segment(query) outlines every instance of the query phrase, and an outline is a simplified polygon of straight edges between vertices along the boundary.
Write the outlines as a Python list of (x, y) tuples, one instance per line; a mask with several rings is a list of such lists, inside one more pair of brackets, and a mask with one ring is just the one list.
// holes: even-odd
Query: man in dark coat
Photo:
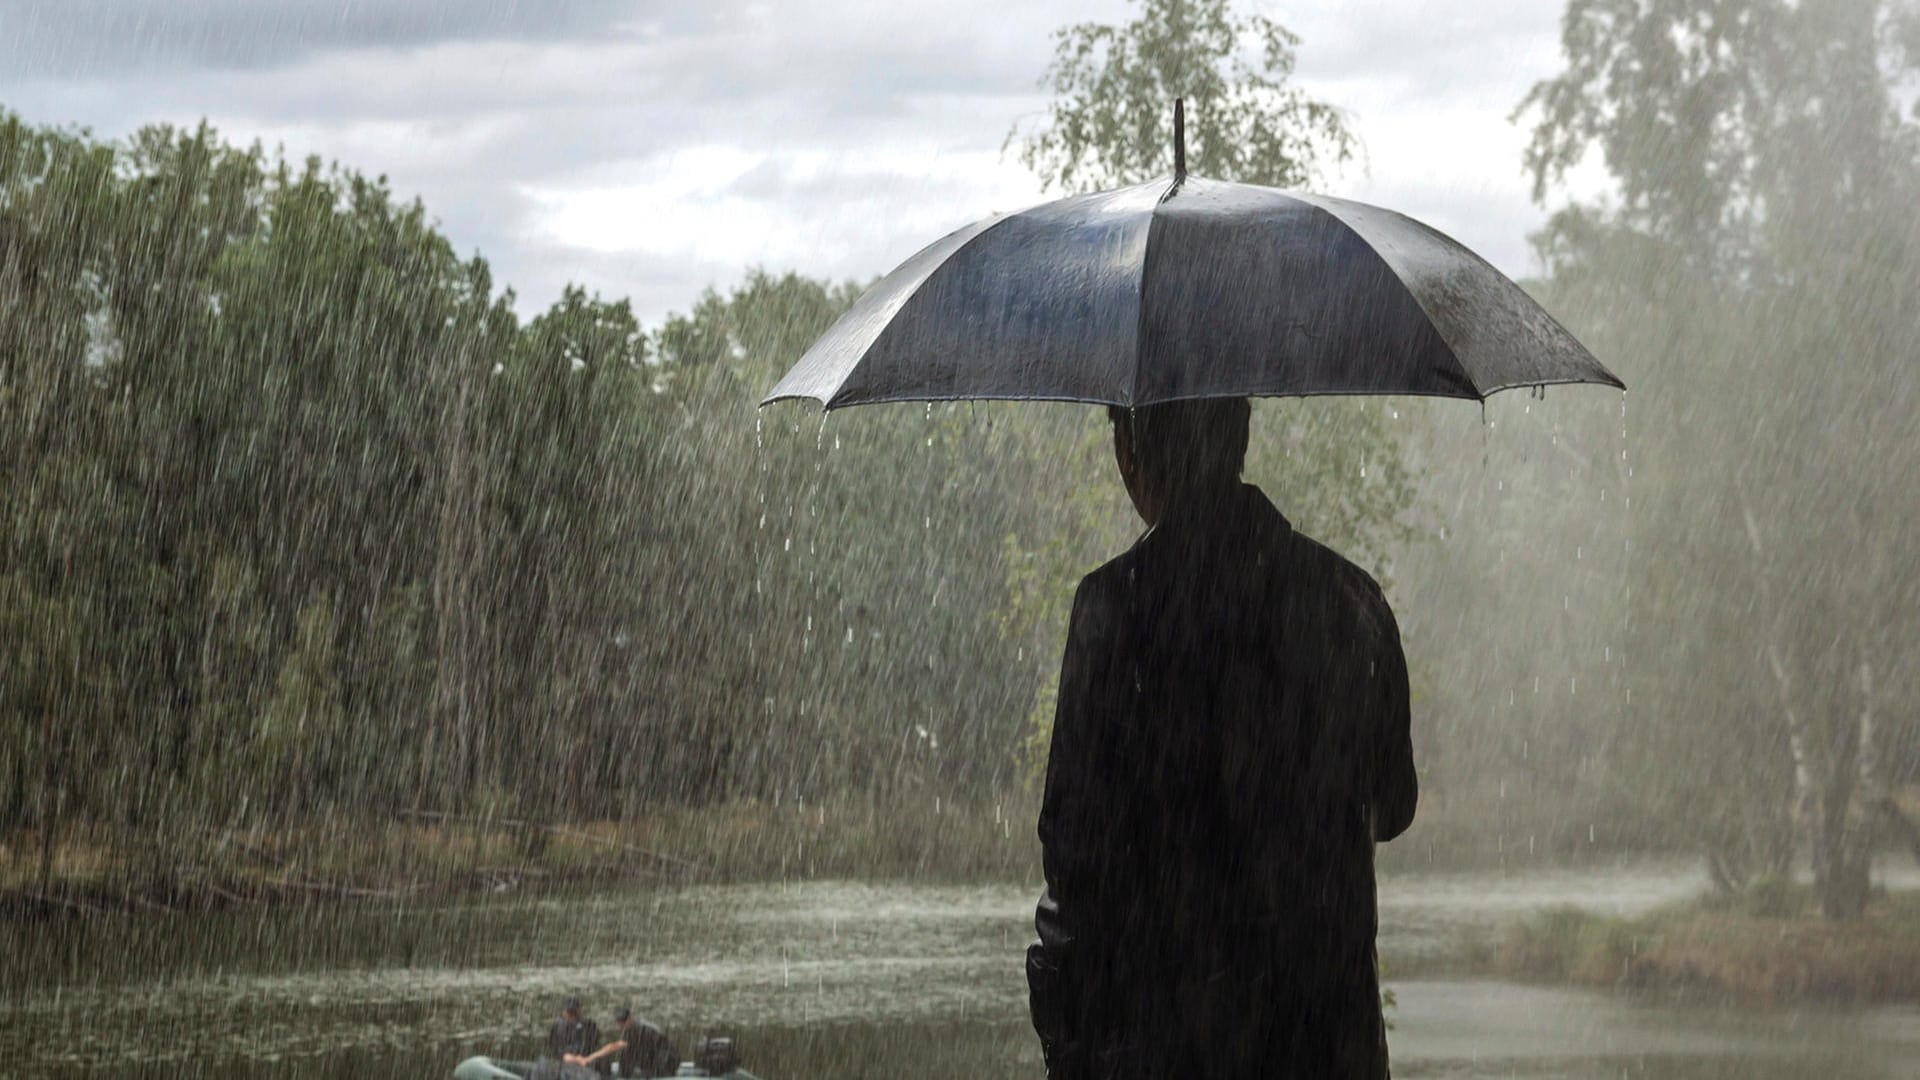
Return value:
[(600, 1042), (599, 1029), (593, 1021), (583, 1017), (579, 998), (569, 996), (563, 1002), (560, 1016), (550, 1026), (547, 1043), (548, 1052), (555, 1058), (564, 1060), (567, 1056), (584, 1054), (592, 1051)]
[(613, 1012), (616, 1028), (613, 1039), (591, 1054), (569, 1054), (564, 1059), (567, 1063), (585, 1066), (623, 1077), (661, 1077), (674, 1075), (679, 1065), (678, 1055), (667, 1035), (651, 1021), (634, 1017), (629, 1007), (621, 1006)]
[(1374, 579), (1341, 556), (1296, 532), (1258, 489), (1240, 483), (1250, 412), (1244, 398), (1113, 411), (1116, 457), (1129, 492), (1149, 530), (1132, 549), (1084, 578), (1076, 594), (1063, 666), (1039, 828), (1046, 881), (1028, 961), (1031, 1008), (1052, 1078), (1214, 1076), (1383, 1079), (1388, 1072), (1374, 948), (1377, 921), (1372, 844), (1395, 837), (1412, 822), (1417, 793), (1410, 743), (1407, 675), (1394, 617)]

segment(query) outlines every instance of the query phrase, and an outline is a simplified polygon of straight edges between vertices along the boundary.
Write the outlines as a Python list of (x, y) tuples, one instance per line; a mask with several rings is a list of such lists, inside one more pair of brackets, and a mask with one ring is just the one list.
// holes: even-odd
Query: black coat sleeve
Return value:
[(1086, 1064), (1076, 1028), (1079, 998), (1075, 957), (1082, 950), (1088, 912), (1098, 911), (1096, 859), (1107, 806), (1095, 759), (1100, 689), (1111, 681), (1102, 676), (1105, 636), (1113, 629), (1096, 578), (1088, 577), (1076, 593), (1059, 684), (1039, 826), (1046, 890), (1036, 912), (1037, 941), (1028, 950), (1027, 969), (1032, 1017), (1052, 1078), (1084, 1076)]
[(1371, 804), (1374, 840), (1384, 842), (1401, 834), (1413, 821), (1419, 795), (1410, 735), (1410, 695), (1408, 671), (1397, 625), (1389, 606), (1375, 586), (1372, 594), (1374, 653), (1370, 683), (1373, 726), (1370, 758), (1372, 778)]

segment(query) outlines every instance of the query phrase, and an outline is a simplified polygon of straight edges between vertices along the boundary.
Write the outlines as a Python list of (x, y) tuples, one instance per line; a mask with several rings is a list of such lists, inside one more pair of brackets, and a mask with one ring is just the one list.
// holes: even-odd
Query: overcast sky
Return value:
[[(1127, 20), (1127, 0), (974, 0), (970, 2), (815, 0), (0, 0), (0, 104), (32, 122), (79, 125), (116, 137), (156, 120), (188, 125), (205, 116), (228, 137), (335, 159), (421, 197), (461, 252), (484, 254), (530, 315), (575, 280), (609, 296), (630, 296), (646, 322), (687, 307), (707, 285), (730, 286), (751, 266), (860, 280), (887, 270), (932, 239), (977, 217), (1046, 199), (1037, 182), (999, 148), (1012, 124), (1037, 122), (1046, 104), (1037, 82), (1051, 54), (1050, 32), (1071, 22)], [(1401, 209), (1456, 236), (1513, 274), (1534, 269), (1525, 236), (1541, 223), (1520, 168), (1525, 132), (1506, 119), (1532, 82), (1558, 69), (1556, 0), (1238, 0), (1301, 34), (1299, 82), (1345, 109), (1365, 144), (1367, 165), (1327, 179), (1323, 190)]]

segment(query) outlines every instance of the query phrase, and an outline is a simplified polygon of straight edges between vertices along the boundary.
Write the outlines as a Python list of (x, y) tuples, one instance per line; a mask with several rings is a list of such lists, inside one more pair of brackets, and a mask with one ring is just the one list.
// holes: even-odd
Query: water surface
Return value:
[[(0, 994), (0, 1048), (19, 1075), (437, 1077), (468, 1053), (529, 1054), (560, 996), (577, 992), (601, 1021), (616, 1003), (629, 1003), (686, 1043), (711, 1026), (733, 1030), (752, 1069), (766, 1078), (1039, 1076), (1038, 1052), (1026, 1023), (1020, 954), (1030, 935), (1030, 885), (957, 886), (810, 882), (794, 884), (615, 889), (531, 898), (507, 893), (439, 903), (148, 919), (85, 934), (6, 930), (14, 977)], [(1753, 1011), (1448, 976), (1448, 957), (1517, 916), (1565, 903), (1628, 915), (1693, 894), (1703, 883), (1691, 862), (1642, 862), (1590, 869), (1397, 875), (1382, 880), (1382, 956), (1398, 1000), (1391, 1042), (1397, 1077), (1851, 1078), (1920, 1076), (1920, 1009), (1805, 1008)]]

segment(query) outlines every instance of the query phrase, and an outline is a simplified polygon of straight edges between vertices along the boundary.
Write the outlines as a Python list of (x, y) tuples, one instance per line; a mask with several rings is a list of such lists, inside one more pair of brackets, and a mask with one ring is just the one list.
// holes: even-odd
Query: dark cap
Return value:
[(613, 1019), (617, 1022), (628, 1020), (631, 1016), (631, 1009), (625, 1006), (616, 1008), (613, 1014)]
[(581, 1007), (581, 1003), (579, 998), (573, 996), (569, 996), (562, 1001), (562, 1011), (579, 1011)]

